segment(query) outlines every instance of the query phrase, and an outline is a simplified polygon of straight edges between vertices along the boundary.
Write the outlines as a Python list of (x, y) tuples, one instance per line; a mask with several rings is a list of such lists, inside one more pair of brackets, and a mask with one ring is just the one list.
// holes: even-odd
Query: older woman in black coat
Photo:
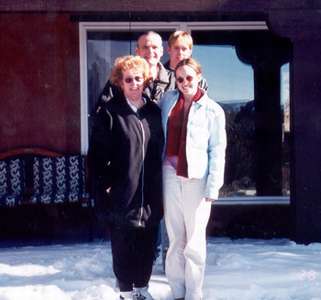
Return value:
[(90, 152), (95, 162), (95, 171), (104, 175), (104, 189), (109, 193), (111, 204), (109, 215), (112, 224), (111, 239), (114, 272), (120, 288), (120, 299), (151, 300), (152, 298), (147, 289), (152, 270), (155, 245), (157, 238), (157, 227), (163, 214), (162, 199), (162, 152), (164, 140), (161, 124), (161, 117), (160, 110), (157, 105), (143, 95), (144, 85), (148, 82), (149, 74), (149, 67), (145, 60), (137, 56), (126, 56), (117, 59), (114, 66), (111, 79), (114, 84), (121, 88), (122, 93), (116, 98), (111, 99), (97, 114), (93, 129)]

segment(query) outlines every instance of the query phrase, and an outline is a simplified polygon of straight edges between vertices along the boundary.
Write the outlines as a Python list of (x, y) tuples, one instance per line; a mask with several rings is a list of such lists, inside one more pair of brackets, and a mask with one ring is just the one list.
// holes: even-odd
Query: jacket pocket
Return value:
[(203, 117), (202, 118), (195, 115), (194, 115), (188, 123), (187, 132), (187, 139), (190, 139), (190, 144), (187, 146), (190, 146), (194, 148), (206, 150), (208, 146), (209, 134), (207, 118)]

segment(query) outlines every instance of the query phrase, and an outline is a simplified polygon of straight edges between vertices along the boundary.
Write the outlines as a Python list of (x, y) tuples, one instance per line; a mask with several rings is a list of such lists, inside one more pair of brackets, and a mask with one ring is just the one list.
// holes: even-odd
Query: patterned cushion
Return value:
[(17, 158), (15, 159), (0, 160), (0, 206), (15, 206), (21, 202), (25, 184), (25, 179), (24, 181), (25, 175), (24, 164), (23, 159)]
[(33, 164), (33, 193), (31, 197), (31, 203), (41, 203), (48, 204), (52, 203), (75, 202), (79, 201), (87, 197), (85, 189), (85, 174), (84, 157), (80, 155), (75, 156), (47, 157), (34, 157)]

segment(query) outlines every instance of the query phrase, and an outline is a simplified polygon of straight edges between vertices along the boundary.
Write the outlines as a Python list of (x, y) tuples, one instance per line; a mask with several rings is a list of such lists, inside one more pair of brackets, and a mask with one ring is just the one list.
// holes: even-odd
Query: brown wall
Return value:
[(40, 146), (59, 151), (72, 152), (80, 152), (80, 96), (78, 24), (70, 21), (68, 14), (12, 14), (1, 14), (0, 23), (0, 96), (1, 109), (0, 114), (0, 151), (23, 146)]

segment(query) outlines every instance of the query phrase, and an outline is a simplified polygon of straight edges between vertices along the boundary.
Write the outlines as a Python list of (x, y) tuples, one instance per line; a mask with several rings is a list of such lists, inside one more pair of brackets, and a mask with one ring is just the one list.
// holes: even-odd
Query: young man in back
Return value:
[[(189, 58), (192, 56), (193, 45), (193, 41), (192, 37), (188, 32), (184, 31), (176, 31), (171, 34), (168, 40), (168, 48), (169, 60), (164, 66), (174, 75), (175, 69), (177, 65), (181, 60)], [(208, 87), (206, 80), (202, 78), (199, 83), (199, 87), (206, 91)]]

